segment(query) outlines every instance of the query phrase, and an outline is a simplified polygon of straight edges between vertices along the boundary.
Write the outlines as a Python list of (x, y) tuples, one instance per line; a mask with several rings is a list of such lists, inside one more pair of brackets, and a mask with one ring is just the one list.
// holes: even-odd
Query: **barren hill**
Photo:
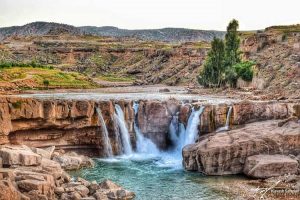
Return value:
[(122, 37), (134, 37), (140, 39), (146, 40), (161, 41), (176, 42), (199, 41), (209, 41), (216, 37), (222, 38), (225, 33), (221, 31), (199, 30), (188, 29), (178, 28), (172, 28), (136, 30), (120, 29), (116, 27), (104, 26), (105, 27), (87, 26), (77, 27), (69, 25), (56, 23), (40, 22), (34, 22), (21, 26), (17, 26), (2, 28), (0, 28), (0, 40), (12, 35), (19, 36), (31, 36), (35, 35), (37, 36), (60, 33), (68, 33), (74, 35), (92, 35), (99, 36)]

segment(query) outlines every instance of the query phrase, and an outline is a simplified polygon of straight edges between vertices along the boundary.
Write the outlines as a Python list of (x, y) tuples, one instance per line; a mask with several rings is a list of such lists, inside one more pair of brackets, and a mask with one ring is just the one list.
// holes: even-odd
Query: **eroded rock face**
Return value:
[(21, 199), (21, 195), (20, 194), (15, 187), (11, 182), (10, 180), (0, 180), (0, 200), (17, 200)]
[(248, 157), (247, 157), (243, 171), (246, 175), (251, 177), (258, 178), (266, 178), (275, 177), (287, 174), (296, 174), (299, 166), (298, 161), (287, 156), (277, 154), (275, 155), (256, 155)]
[[(131, 142), (134, 149), (136, 139), (134, 129), (134, 112), (132, 107), (133, 101), (121, 100), (116, 101), (112, 100), (99, 101), (89, 100), (66, 100), (44, 99), (37, 99), (13, 97), (0, 97), (0, 144), (24, 144), (33, 147), (42, 147), (55, 146), (63, 148), (71, 148), (81, 152), (88, 151), (88, 153), (94, 152), (99, 156), (103, 155), (104, 140), (100, 123), (95, 108), (100, 107), (107, 128), (114, 155), (122, 153), (122, 149), (115, 118), (115, 110), (114, 106), (116, 103), (120, 105), (124, 113), (124, 117), (131, 137)], [(142, 133), (149, 138), (161, 149), (167, 148), (169, 139), (168, 135), (170, 122), (173, 116), (178, 116), (178, 121), (186, 126), (191, 112), (192, 105), (186, 104), (182, 104), (173, 98), (166, 101), (140, 101), (137, 122)], [(292, 115), (299, 116), (299, 104), (282, 102), (255, 102), (245, 101), (234, 104), (232, 113), (230, 119), (230, 125), (243, 124), (259, 120), (276, 119), (286, 118)], [(204, 111), (201, 117), (199, 128), (199, 133), (204, 134), (213, 132), (218, 128), (224, 126), (226, 122), (226, 118), (230, 105), (223, 104), (215, 105), (208, 104), (200, 101), (199, 105), (205, 105)]]
[(287, 155), (291, 153), (297, 156), (300, 152), (300, 124), (291, 121), (285, 124), (281, 127), (278, 127), (278, 121), (266, 121), (264, 122), (259, 122), (248, 124), (243, 128), (238, 129), (227, 132), (218, 133), (203, 140), (195, 144), (184, 147), (183, 152), (183, 160), (184, 168), (191, 171), (198, 171), (210, 175), (238, 174), (243, 172), (244, 165), (247, 157), (259, 154), (275, 154), (279, 153)]
[(2, 164), (8, 166), (36, 166), (41, 164), (42, 157), (41, 156), (37, 154), (32, 152), (28, 147), (24, 146), (4, 146), (6, 147), (1, 147), (0, 152), (0, 156), (2, 159)]
[(141, 131), (144, 135), (152, 140), (156, 145), (162, 149), (166, 148), (168, 136), (169, 127), (172, 117), (172, 113), (174, 116), (179, 109), (179, 106), (177, 102), (171, 102), (147, 101), (141, 101), (139, 105), (138, 116), (138, 124)]

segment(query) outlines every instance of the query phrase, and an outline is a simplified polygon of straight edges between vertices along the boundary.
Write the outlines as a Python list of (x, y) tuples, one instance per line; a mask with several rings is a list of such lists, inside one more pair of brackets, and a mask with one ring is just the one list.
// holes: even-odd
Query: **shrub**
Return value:
[(243, 79), (245, 81), (252, 81), (253, 75), (253, 71), (252, 67), (255, 63), (250, 61), (247, 61), (239, 63), (235, 65), (234, 64), (234, 68), (237, 74), (237, 77), (239, 77)]
[(43, 84), (44, 84), (47, 89), (50, 83), (49, 80), (45, 79), (44, 81), (43, 79)]

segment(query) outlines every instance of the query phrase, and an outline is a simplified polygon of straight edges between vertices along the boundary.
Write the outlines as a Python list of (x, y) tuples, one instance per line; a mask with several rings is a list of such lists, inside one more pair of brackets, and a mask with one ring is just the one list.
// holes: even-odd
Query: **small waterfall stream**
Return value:
[(105, 155), (108, 157), (112, 157), (113, 155), (111, 144), (108, 134), (108, 131), (104, 120), (103, 117), (101, 110), (98, 106), (96, 109), (96, 111), (98, 115), (101, 126), (102, 133), (104, 144), (103, 143)]
[(138, 126), (137, 118), (139, 105), (137, 102), (134, 102), (133, 107), (135, 115), (134, 125), (134, 129), (136, 134), (137, 140), (136, 145), (136, 149), (137, 153), (152, 154), (156, 155), (159, 154), (159, 151), (157, 147), (151, 140), (151, 139), (144, 137), (144, 136), (141, 132)]
[(124, 118), (124, 114), (122, 108), (117, 104), (116, 103), (115, 108), (116, 112), (115, 117), (117, 120), (118, 125), (119, 127), (122, 143), (124, 154), (128, 155), (132, 154), (132, 148), (130, 140), (130, 136), (128, 130), (127, 126), (126, 128), (126, 123)]
[(227, 114), (225, 126), (219, 128), (215, 131), (218, 132), (226, 131), (230, 130), (230, 119), (233, 107), (231, 106), (230, 106), (228, 111)]
[(203, 106), (201, 106), (199, 110), (194, 110), (196, 109), (192, 108), (192, 112), (189, 117), (187, 127), (185, 132), (185, 136), (183, 138), (179, 138), (181, 139), (180, 143), (182, 148), (186, 145), (194, 143), (197, 140), (198, 136), (198, 127), (200, 123), (200, 117), (203, 112), (205, 107)]

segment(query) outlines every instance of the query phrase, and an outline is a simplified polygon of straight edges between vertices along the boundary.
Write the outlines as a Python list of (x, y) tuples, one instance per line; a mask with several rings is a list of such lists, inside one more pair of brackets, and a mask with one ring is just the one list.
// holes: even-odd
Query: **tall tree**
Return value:
[(237, 30), (239, 26), (239, 24), (237, 20), (233, 19), (229, 24), (227, 27), (227, 32), (225, 36), (225, 64), (227, 67), (231, 67), (236, 64), (240, 62), (241, 62), (240, 54), (241, 54), (239, 50), (240, 43), (240, 39), (238, 35), (238, 31)]
[(211, 48), (208, 54), (207, 58), (205, 62), (204, 67), (198, 78), (199, 83), (207, 87), (211, 87), (211, 86), (215, 87), (219, 87), (222, 83), (223, 79), (223, 74), (225, 70), (224, 60), (225, 56), (225, 48), (223, 40), (216, 38), (215, 37), (211, 43)]

